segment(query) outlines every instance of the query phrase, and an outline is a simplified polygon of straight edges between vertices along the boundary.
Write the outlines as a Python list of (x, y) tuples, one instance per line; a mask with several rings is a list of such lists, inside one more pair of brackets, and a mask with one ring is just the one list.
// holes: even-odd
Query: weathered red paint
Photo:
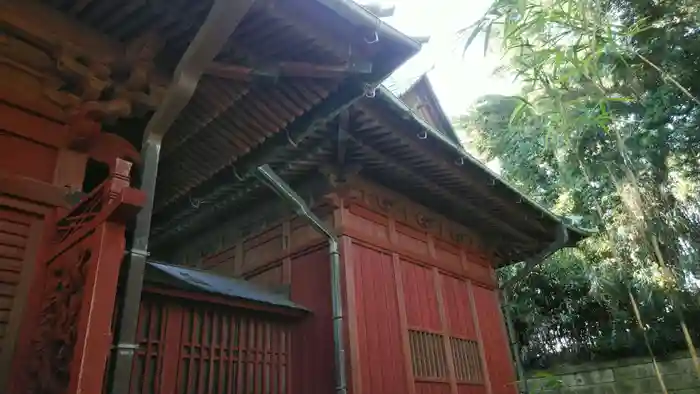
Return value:
[(516, 387), (512, 362), (510, 356), (505, 329), (497, 295), (495, 291), (478, 286), (473, 286), (474, 303), (478, 306), (476, 312), (480, 326), (486, 364), (488, 368), (489, 377), (493, 394), (516, 394)]
[(326, 394), (334, 392), (335, 384), (334, 375), (333, 337), (329, 255), (326, 248), (317, 249), (301, 255), (292, 257), (291, 266), (291, 296), (293, 301), (310, 309), (312, 314), (299, 323), (294, 329), (292, 335), (292, 394)]
[(361, 386), (355, 389), (355, 393), (371, 394), (376, 393), (404, 393), (408, 391), (404, 358), (404, 345), (400, 332), (400, 320), (395, 282), (395, 274), (393, 260), (391, 255), (361, 244), (353, 243), (352, 254), (353, 258), (356, 305), (356, 320), (358, 340), (359, 365), (352, 366), (361, 372)]
[(442, 287), (443, 295), (445, 302), (445, 310), (451, 335), (467, 339), (477, 339), (476, 333), (472, 316), (472, 311), (468, 286), (466, 281), (447, 275), (443, 275)]
[[(333, 214), (334, 224), (341, 240), (345, 341), (349, 393), (356, 394), (511, 394), (499, 389), (513, 382), (512, 370), (492, 366), (493, 360), (486, 353), (494, 351), (509, 355), (497, 345), (506, 339), (502, 331), (493, 331), (492, 321), (481, 315), (500, 316), (498, 304), (485, 304), (475, 299), (469, 287), (474, 286), (493, 293), (496, 283), (488, 252), (479, 248), (478, 243), (460, 244), (449, 230), (449, 220), (439, 224), (425, 218), (425, 214), (408, 203), (404, 207), (397, 196), (360, 190), (361, 199), (335, 196), (338, 209)], [(292, 394), (327, 393), (335, 391), (329, 257), (322, 238), (300, 218), (281, 220), (250, 235), (219, 244), (221, 248), (189, 262), (225, 275), (239, 276), (266, 286), (290, 285), (292, 299), (313, 311), (292, 332)], [(415, 376), (412, 347), (426, 339), (444, 354), (438, 376)], [(224, 227), (206, 236), (218, 240), (227, 237)], [(425, 370), (436, 371), (434, 364)], [(505, 357), (497, 362), (510, 362)]]
[(449, 383), (431, 382), (416, 382), (415, 387), (416, 385), (416, 394), (449, 394), (452, 392)]
[[(344, 237), (343, 263), (346, 270), (346, 283), (354, 287), (346, 290), (347, 304), (354, 309), (347, 311), (349, 343), (358, 346), (350, 350), (352, 394), (392, 393), (432, 394), (511, 394), (514, 379), (504, 332), (493, 319), (500, 319), (500, 309), (496, 297), (485, 301), (483, 292), (495, 297), (495, 270), (489, 265), (488, 252), (457, 244), (443, 237), (443, 224), (431, 225), (406, 202), (406, 207), (401, 206), (396, 195), (382, 195), (381, 189), (353, 191), (357, 197), (346, 198), (341, 205), (342, 212), (334, 216), (343, 222), (336, 224)], [(415, 366), (412, 346), (427, 357)], [(420, 376), (415, 376), (415, 368), (419, 368)], [(469, 289), (473, 286), (476, 290), (477, 296)]]
[(430, 331), (441, 331), (440, 313), (438, 307), (438, 303), (434, 278), (432, 269), (428, 267), (424, 267), (402, 259), (403, 284), (407, 317), (407, 321), (410, 328), (415, 328)]

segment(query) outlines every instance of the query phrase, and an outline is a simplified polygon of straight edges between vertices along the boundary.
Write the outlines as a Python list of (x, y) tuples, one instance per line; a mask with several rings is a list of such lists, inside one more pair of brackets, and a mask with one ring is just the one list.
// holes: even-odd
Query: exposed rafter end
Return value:
[(242, 81), (250, 81), (254, 78), (259, 77), (275, 78), (288, 77), (315, 78), (341, 78), (353, 74), (368, 74), (372, 72), (372, 62), (367, 62), (358, 61), (352, 63), (340, 65), (323, 65), (301, 62), (282, 62), (271, 65), (261, 65), (254, 67), (248, 67), (240, 65), (224, 64), (215, 62), (207, 69), (206, 73), (217, 77)]

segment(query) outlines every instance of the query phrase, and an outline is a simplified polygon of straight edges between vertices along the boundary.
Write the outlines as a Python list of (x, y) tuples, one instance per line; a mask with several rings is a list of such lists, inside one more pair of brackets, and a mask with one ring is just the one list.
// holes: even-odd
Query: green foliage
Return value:
[[(584, 242), (579, 250), (561, 252), (515, 288), (513, 309), (528, 363), (535, 364), (554, 354), (581, 359), (637, 355), (646, 340), (655, 352), (675, 350), (688, 344), (679, 326), (685, 321), (700, 322), (697, 281), (700, 246), (700, 206), (697, 192), (700, 185), (700, 61), (700, 3), (688, 0), (663, 1), (645, 0), (497, 0), (485, 16), (465, 32), (468, 46), (486, 34), (485, 45), (500, 41), (507, 63), (500, 72), (511, 73), (524, 85), (520, 97), (484, 96), (460, 122), (485, 160), (500, 159), (503, 177), (561, 215), (580, 217), (580, 226), (599, 229), (599, 234)], [(639, 303), (640, 319), (636, 319), (630, 304), (630, 295)], [(503, 277), (512, 277), (515, 267), (500, 272)]]

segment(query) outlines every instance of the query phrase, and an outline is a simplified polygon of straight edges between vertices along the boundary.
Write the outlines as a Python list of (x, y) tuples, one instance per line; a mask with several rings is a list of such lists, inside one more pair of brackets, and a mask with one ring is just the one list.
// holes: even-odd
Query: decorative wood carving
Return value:
[(153, 60), (160, 49), (159, 41), (153, 33), (139, 38), (125, 47), (96, 32), (71, 23), (65, 16), (35, 2), (28, 0), (20, 2), (8, 2), (0, 6), (0, 19), (9, 29), (0, 34), (0, 65), (4, 72), (17, 76), (9, 83), (16, 85), (16, 91), (32, 90), (21, 94), (25, 97), (8, 97), (9, 101), (55, 118), (67, 117), (76, 112), (80, 112), (95, 120), (112, 121), (117, 118), (140, 116), (155, 109), (164, 97), (168, 79), (157, 73)]
[(359, 177), (353, 177), (340, 192), (348, 205), (359, 204), (376, 212), (384, 214), (415, 229), (421, 229), (434, 236), (456, 244), (462, 245), (480, 255), (489, 256), (488, 260), (491, 261), (493, 254), (487, 245), (479, 236), (468, 229), (440, 215), (436, 214), (428, 209), (412, 202), (405, 197)]
[(125, 246), (125, 222), (138, 211), (146, 199), (142, 192), (129, 188), (129, 172), (132, 164), (117, 159), (112, 177), (68, 212), (57, 208), (46, 221), (46, 230), (29, 297), (21, 334), (13, 364), (13, 374), (10, 392), (14, 394), (57, 394), (101, 391), (105, 364), (111, 344), (111, 322), (119, 270)]

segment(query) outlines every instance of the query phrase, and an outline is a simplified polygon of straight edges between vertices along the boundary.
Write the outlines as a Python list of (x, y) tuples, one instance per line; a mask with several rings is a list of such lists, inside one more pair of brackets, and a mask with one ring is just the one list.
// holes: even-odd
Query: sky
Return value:
[(429, 77), (442, 106), (449, 117), (454, 117), (464, 113), (472, 103), (482, 95), (494, 93), (509, 94), (515, 93), (515, 85), (508, 79), (493, 77), (492, 72), (499, 65), (500, 56), (494, 52), (484, 57), (483, 39), (475, 41), (467, 52), (463, 55), (463, 43), (465, 38), (458, 35), (458, 31), (481, 17), (491, 4), (492, 0), (381, 0), (380, 4), (395, 4), (394, 16), (382, 19), (399, 30), (411, 36), (430, 36), (430, 42), (424, 45), (422, 51), (398, 70), (395, 74), (399, 78), (404, 75), (408, 78), (429, 70)]

